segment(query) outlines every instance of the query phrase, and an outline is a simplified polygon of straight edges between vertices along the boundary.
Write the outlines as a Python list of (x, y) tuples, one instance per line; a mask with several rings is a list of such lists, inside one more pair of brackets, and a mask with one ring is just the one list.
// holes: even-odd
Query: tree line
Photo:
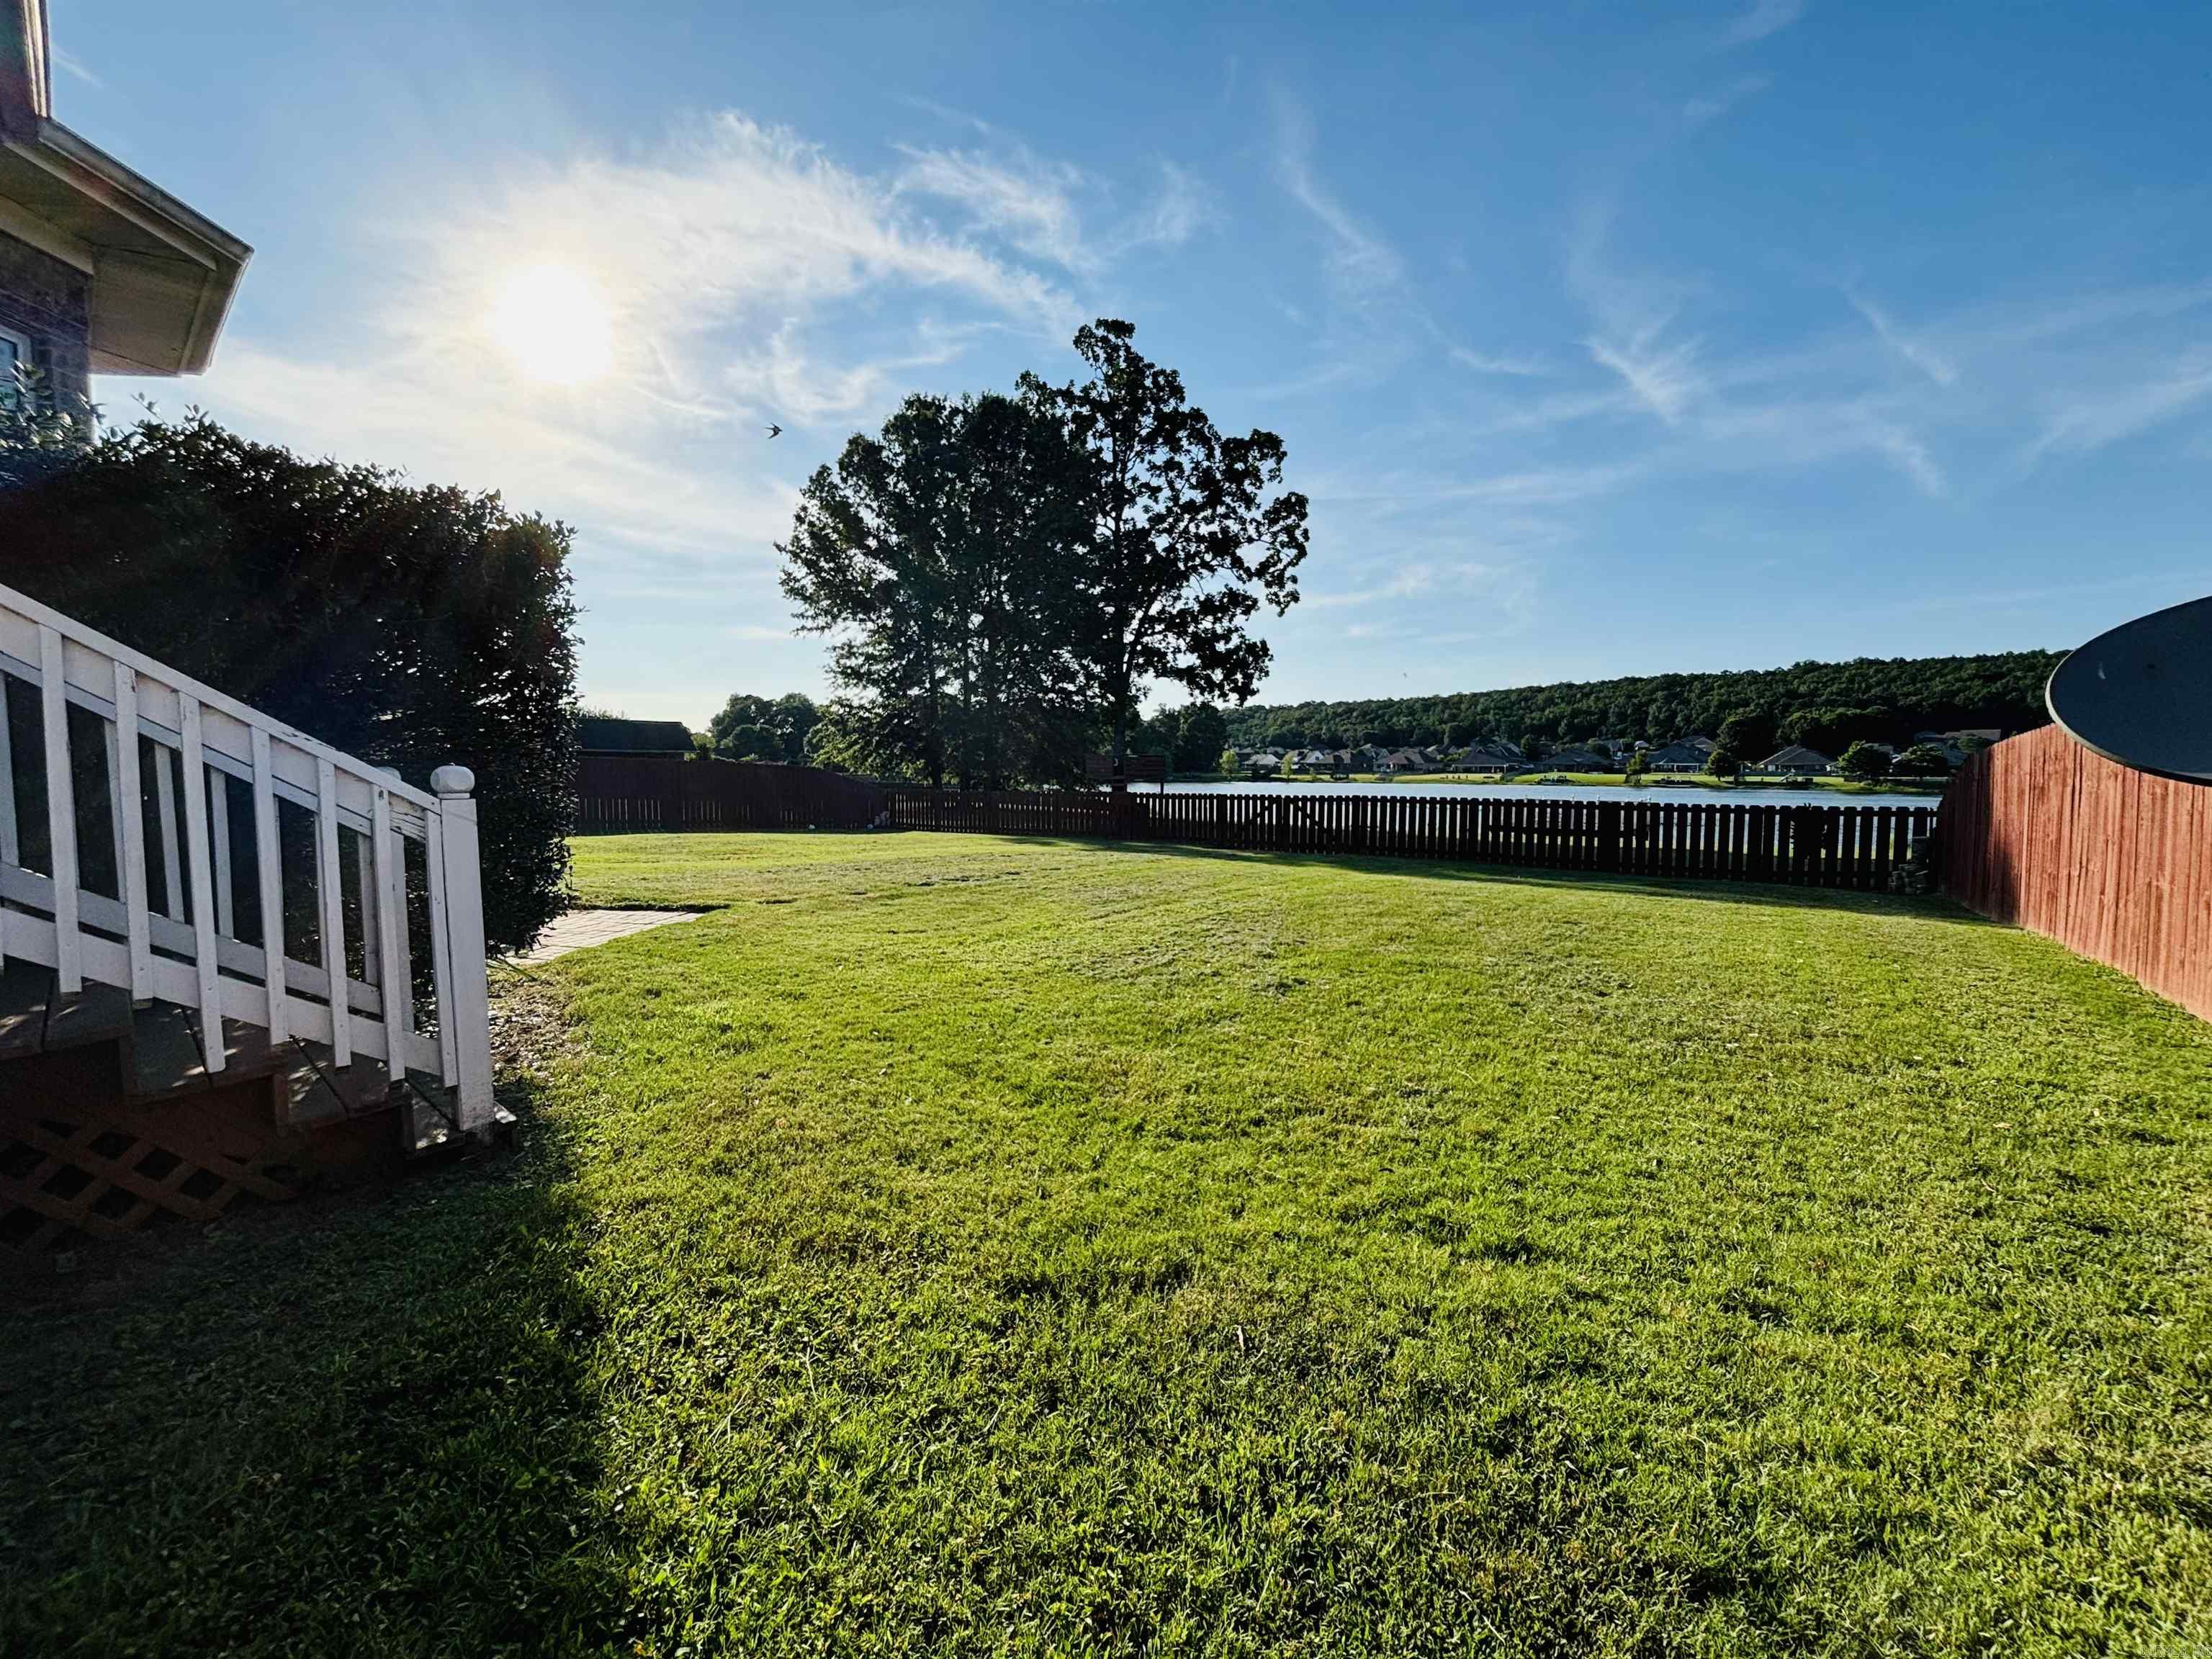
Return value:
[[(1076, 781), (1086, 751), (1103, 750), (1119, 771), (1141, 726), (1140, 699), (1157, 684), (1179, 684), (1205, 706), (1249, 698), (1268, 668), (1270, 649), (1249, 627), (1262, 604), (1281, 615), (1298, 599), (1297, 571), (1307, 551), (1306, 498), (1281, 486), (1285, 447), (1273, 432), (1225, 434), (1187, 396), (1178, 374), (1139, 354), (1129, 323), (1104, 318), (1078, 331), (1073, 343), (1090, 378), (1060, 386), (1024, 373), (1012, 394), (909, 395), (874, 434), (857, 434), (806, 482), (782, 557), (781, 585), (805, 630), (825, 635), (838, 697), (815, 713), (797, 752), (815, 763), (975, 788)], [(789, 758), (788, 726), (746, 705), (725, 724), (738, 748), (775, 736)]]
[(1833, 757), (1859, 741), (1904, 746), (1917, 731), (1995, 726), (2008, 733), (2048, 723), (2042, 690), (2061, 653), (2030, 651), (1968, 656), (1805, 662), (1771, 670), (1636, 677), (1421, 697), (1244, 706), (1226, 714), (1231, 743), (1243, 748), (1463, 745), (1497, 740), (1535, 748), (1605, 738), (1662, 744), (1692, 733), (1717, 737), (1730, 721), (1734, 752), (1752, 762), (1784, 744), (1800, 743)]

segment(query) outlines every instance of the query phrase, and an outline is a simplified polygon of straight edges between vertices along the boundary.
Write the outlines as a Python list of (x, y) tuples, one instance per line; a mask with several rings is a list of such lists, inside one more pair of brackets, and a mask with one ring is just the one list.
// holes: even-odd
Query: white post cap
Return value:
[(457, 764), (448, 764), (434, 769), (430, 780), (433, 789), (441, 797), (465, 797), (471, 793), (475, 781), (474, 775), (468, 768)]

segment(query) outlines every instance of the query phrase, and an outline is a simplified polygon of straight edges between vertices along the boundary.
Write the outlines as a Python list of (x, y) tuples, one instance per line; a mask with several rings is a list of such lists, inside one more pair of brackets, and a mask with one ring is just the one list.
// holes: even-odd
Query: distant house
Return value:
[(1244, 770), (1253, 773), (1275, 773), (1282, 768), (1283, 757), (1273, 750), (1259, 750), (1247, 757), (1243, 763)]
[(1543, 763), (1547, 769), (1565, 772), (1607, 772), (1613, 769), (1613, 763), (1608, 755), (1601, 754), (1591, 748), (1571, 746), (1555, 751), (1547, 756)]
[(1761, 761), (1754, 769), (1760, 772), (1793, 775), (1815, 775), (1829, 774), (1834, 764), (1831, 758), (1802, 744), (1791, 744)]
[(1409, 749), (1399, 749), (1386, 754), (1377, 769), (1380, 772), (1394, 775), (1429, 769), (1430, 763), (1419, 750)]
[(1999, 728), (1963, 728), (1949, 732), (1924, 731), (1914, 733), (1914, 744), (1929, 745), (1942, 750), (1948, 765), (1954, 770), (1964, 763), (1971, 750), (1966, 746), (1970, 738), (1976, 748), (1984, 747), (2000, 741)]
[(1471, 773), (1496, 775), (1522, 770), (1528, 763), (1518, 750), (1500, 742), (1483, 741), (1469, 745), (1457, 763), (1460, 769)]
[(1716, 746), (1711, 739), (1696, 736), (1680, 739), (1659, 748), (1648, 750), (1645, 756), (1647, 766), (1654, 772), (1696, 773), (1704, 771)]
[(681, 721), (639, 720), (611, 717), (586, 716), (580, 720), (580, 747), (586, 756), (684, 757), (695, 751), (691, 733)]

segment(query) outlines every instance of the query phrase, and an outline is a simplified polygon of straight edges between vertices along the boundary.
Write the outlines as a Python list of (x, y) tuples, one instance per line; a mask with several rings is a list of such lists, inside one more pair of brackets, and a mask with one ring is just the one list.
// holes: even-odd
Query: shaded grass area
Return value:
[(508, 993), (538, 1022), (527, 1152), (331, 1212), (273, 1213), (85, 1293), (8, 1315), (0, 1624), (32, 1651), (2171, 1654), (2212, 1638), (2212, 1030), (2041, 940), (1910, 902), (953, 836), (618, 837), (577, 843), (586, 901), (725, 908), (563, 960)]

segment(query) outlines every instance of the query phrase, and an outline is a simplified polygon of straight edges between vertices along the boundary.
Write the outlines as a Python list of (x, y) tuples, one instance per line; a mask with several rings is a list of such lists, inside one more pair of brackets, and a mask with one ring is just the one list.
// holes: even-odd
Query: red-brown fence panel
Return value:
[(2212, 1019), (2212, 787), (2164, 779), (2105, 759), (2050, 726), (2006, 740), (1970, 757), (1944, 799), (1937, 862), (1948, 891), (1982, 915), (2035, 931), (2124, 973), (2198, 1015)]
[(865, 829), (878, 822), (887, 807), (884, 790), (872, 782), (815, 769), (663, 757), (584, 756), (578, 767), (578, 833), (704, 830)]

